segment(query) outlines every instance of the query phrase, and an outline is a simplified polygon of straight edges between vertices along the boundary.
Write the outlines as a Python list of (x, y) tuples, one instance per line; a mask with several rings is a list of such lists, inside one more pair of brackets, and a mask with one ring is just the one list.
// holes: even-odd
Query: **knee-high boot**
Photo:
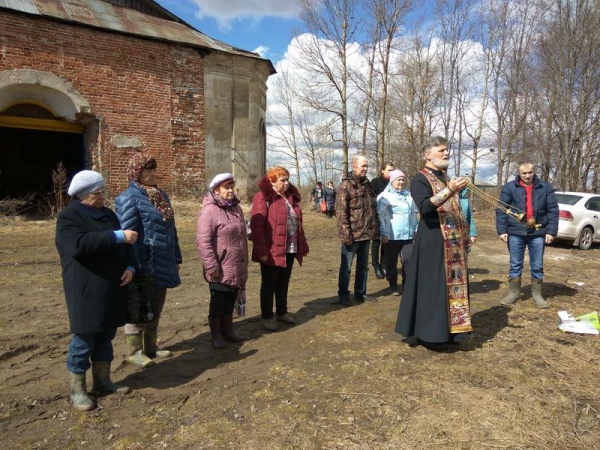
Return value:
[(126, 394), (131, 391), (130, 387), (118, 385), (113, 383), (110, 377), (110, 372), (111, 362), (107, 361), (92, 361), (92, 373), (93, 379), (92, 392), (97, 393), (115, 393)]
[(70, 372), (70, 399), (75, 409), (82, 411), (88, 411), (94, 408), (94, 403), (88, 395), (86, 387), (86, 373), (76, 373)]
[(129, 347), (129, 354), (128, 361), (132, 364), (138, 367), (143, 368), (149, 367), (155, 365), (155, 362), (150, 359), (143, 351), (143, 341), (142, 332), (135, 334), (130, 334), (126, 335), (127, 343)]
[(220, 317), (213, 318), (209, 317), (208, 319), (212, 338), (212, 344), (214, 348), (221, 349), (226, 346), (222, 333), (222, 326), (221, 324), (222, 318)]
[(533, 299), (537, 306), (542, 309), (546, 309), (550, 306), (547, 301), (543, 298), (542, 293), (543, 279), (535, 279), (531, 278), (531, 290)]
[(233, 328), (233, 315), (228, 315), (222, 317), (221, 321), (222, 333), (224, 340), (230, 342), (240, 342), (248, 340), (248, 336), (240, 335), (236, 334)]
[(149, 358), (153, 359), (157, 357), (160, 358), (167, 358), (172, 356), (172, 352), (168, 350), (159, 349), (157, 345), (158, 331), (156, 327), (151, 329), (147, 329), (143, 331), (144, 348), (144, 352)]
[(505, 306), (509, 306), (511, 305), (520, 298), (521, 282), (521, 277), (516, 277), (512, 278), (509, 278), (509, 293), (500, 303)]

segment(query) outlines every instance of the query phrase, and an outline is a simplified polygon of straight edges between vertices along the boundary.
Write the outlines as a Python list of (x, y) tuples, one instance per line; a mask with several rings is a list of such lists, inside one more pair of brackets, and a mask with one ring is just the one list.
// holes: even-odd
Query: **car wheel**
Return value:
[(593, 241), (593, 231), (590, 227), (585, 227), (581, 232), (580, 238), (579, 241), (579, 248), (583, 250), (587, 250), (591, 248)]

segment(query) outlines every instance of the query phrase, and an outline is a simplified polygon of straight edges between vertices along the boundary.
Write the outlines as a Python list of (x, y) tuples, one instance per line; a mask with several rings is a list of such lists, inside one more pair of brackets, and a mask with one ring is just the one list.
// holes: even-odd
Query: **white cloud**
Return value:
[(270, 48), (266, 46), (262, 45), (251, 51), (254, 53), (258, 53), (261, 57), (266, 58), (268, 58)]
[(296, 16), (299, 0), (192, 0), (200, 9), (196, 12), (196, 16), (201, 19), (209, 17), (216, 19), (223, 30), (231, 30), (232, 27), (231, 22), (234, 20), (251, 18), (252, 19), (259, 20), (265, 16), (290, 18)]

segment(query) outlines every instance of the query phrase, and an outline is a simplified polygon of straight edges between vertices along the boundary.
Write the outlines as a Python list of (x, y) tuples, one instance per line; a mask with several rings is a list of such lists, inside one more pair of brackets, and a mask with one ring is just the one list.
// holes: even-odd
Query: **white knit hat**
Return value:
[(73, 178), (69, 186), (68, 193), (71, 197), (81, 198), (88, 194), (97, 190), (105, 189), (105, 181), (100, 173), (90, 170), (84, 170), (77, 173)]
[(221, 184), (227, 181), (231, 180), (235, 181), (233, 174), (229, 173), (223, 173), (216, 175), (211, 182), (208, 188), (212, 191)]

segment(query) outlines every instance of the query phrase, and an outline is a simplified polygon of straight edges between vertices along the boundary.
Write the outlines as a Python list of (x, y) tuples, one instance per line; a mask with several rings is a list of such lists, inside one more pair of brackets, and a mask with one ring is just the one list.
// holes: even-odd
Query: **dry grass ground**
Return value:
[(334, 449), (595, 449), (600, 441), (600, 401), (598, 394), (599, 337), (564, 334), (556, 328), (558, 309), (567, 309), (576, 316), (598, 308), (600, 248), (582, 252), (560, 244), (548, 248), (546, 255), (546, 296), (553, 308), (542, 311), (534, 307), (526, 282), (522, 300), (511, 309), (497, 306), (506, 291), (507, 251), (494, 233), (489, 212), (477, 215), (479, 239), (469, 261), (475, 331), (471, 339), (449, 353), (435, 353), (404, 343), (393, 331), (400, 299), (388, 296), (385, 281), (369, 279), (369, 293), (378, 300), (342, 310), (331, 303), (336, 299), (339, 244), (334, 222), (314, 212), (306, 213), (306, 228), (311, 251), (303, 267), (294, 267), (290, 292), (290, 310), (297, 313), (298, 326), (283, 326), (278, 333), (265, 332), (260, 322), (258, 301), (259, 275), (257, 264), (251, 264), (247, 317), (236, 320), (238, 329), (252, 337), (251, 341), (219, 351), (211, 348), (206, 319), (209, 300), (194, 242), (197, 204), (181, 203), (175, 205), (184, 258), (182, 286), (169, 292), (161, 330), (162, 344), (176, 355), (143, 372), (123, 363), (126, 350), (121, 332), (115, 340), (114, 379), (135, 388), (131, 395), (99, 398), (99, 408), (89, 413), (75, 412), (69, 407), (64, 363), (69, 337), (58, 259), (53, 240), (54, 222), (11, 221), (0, 227), (0, 376), (0, 447), (20, 449), (46, 448), (143, 449), (147, 448)]

